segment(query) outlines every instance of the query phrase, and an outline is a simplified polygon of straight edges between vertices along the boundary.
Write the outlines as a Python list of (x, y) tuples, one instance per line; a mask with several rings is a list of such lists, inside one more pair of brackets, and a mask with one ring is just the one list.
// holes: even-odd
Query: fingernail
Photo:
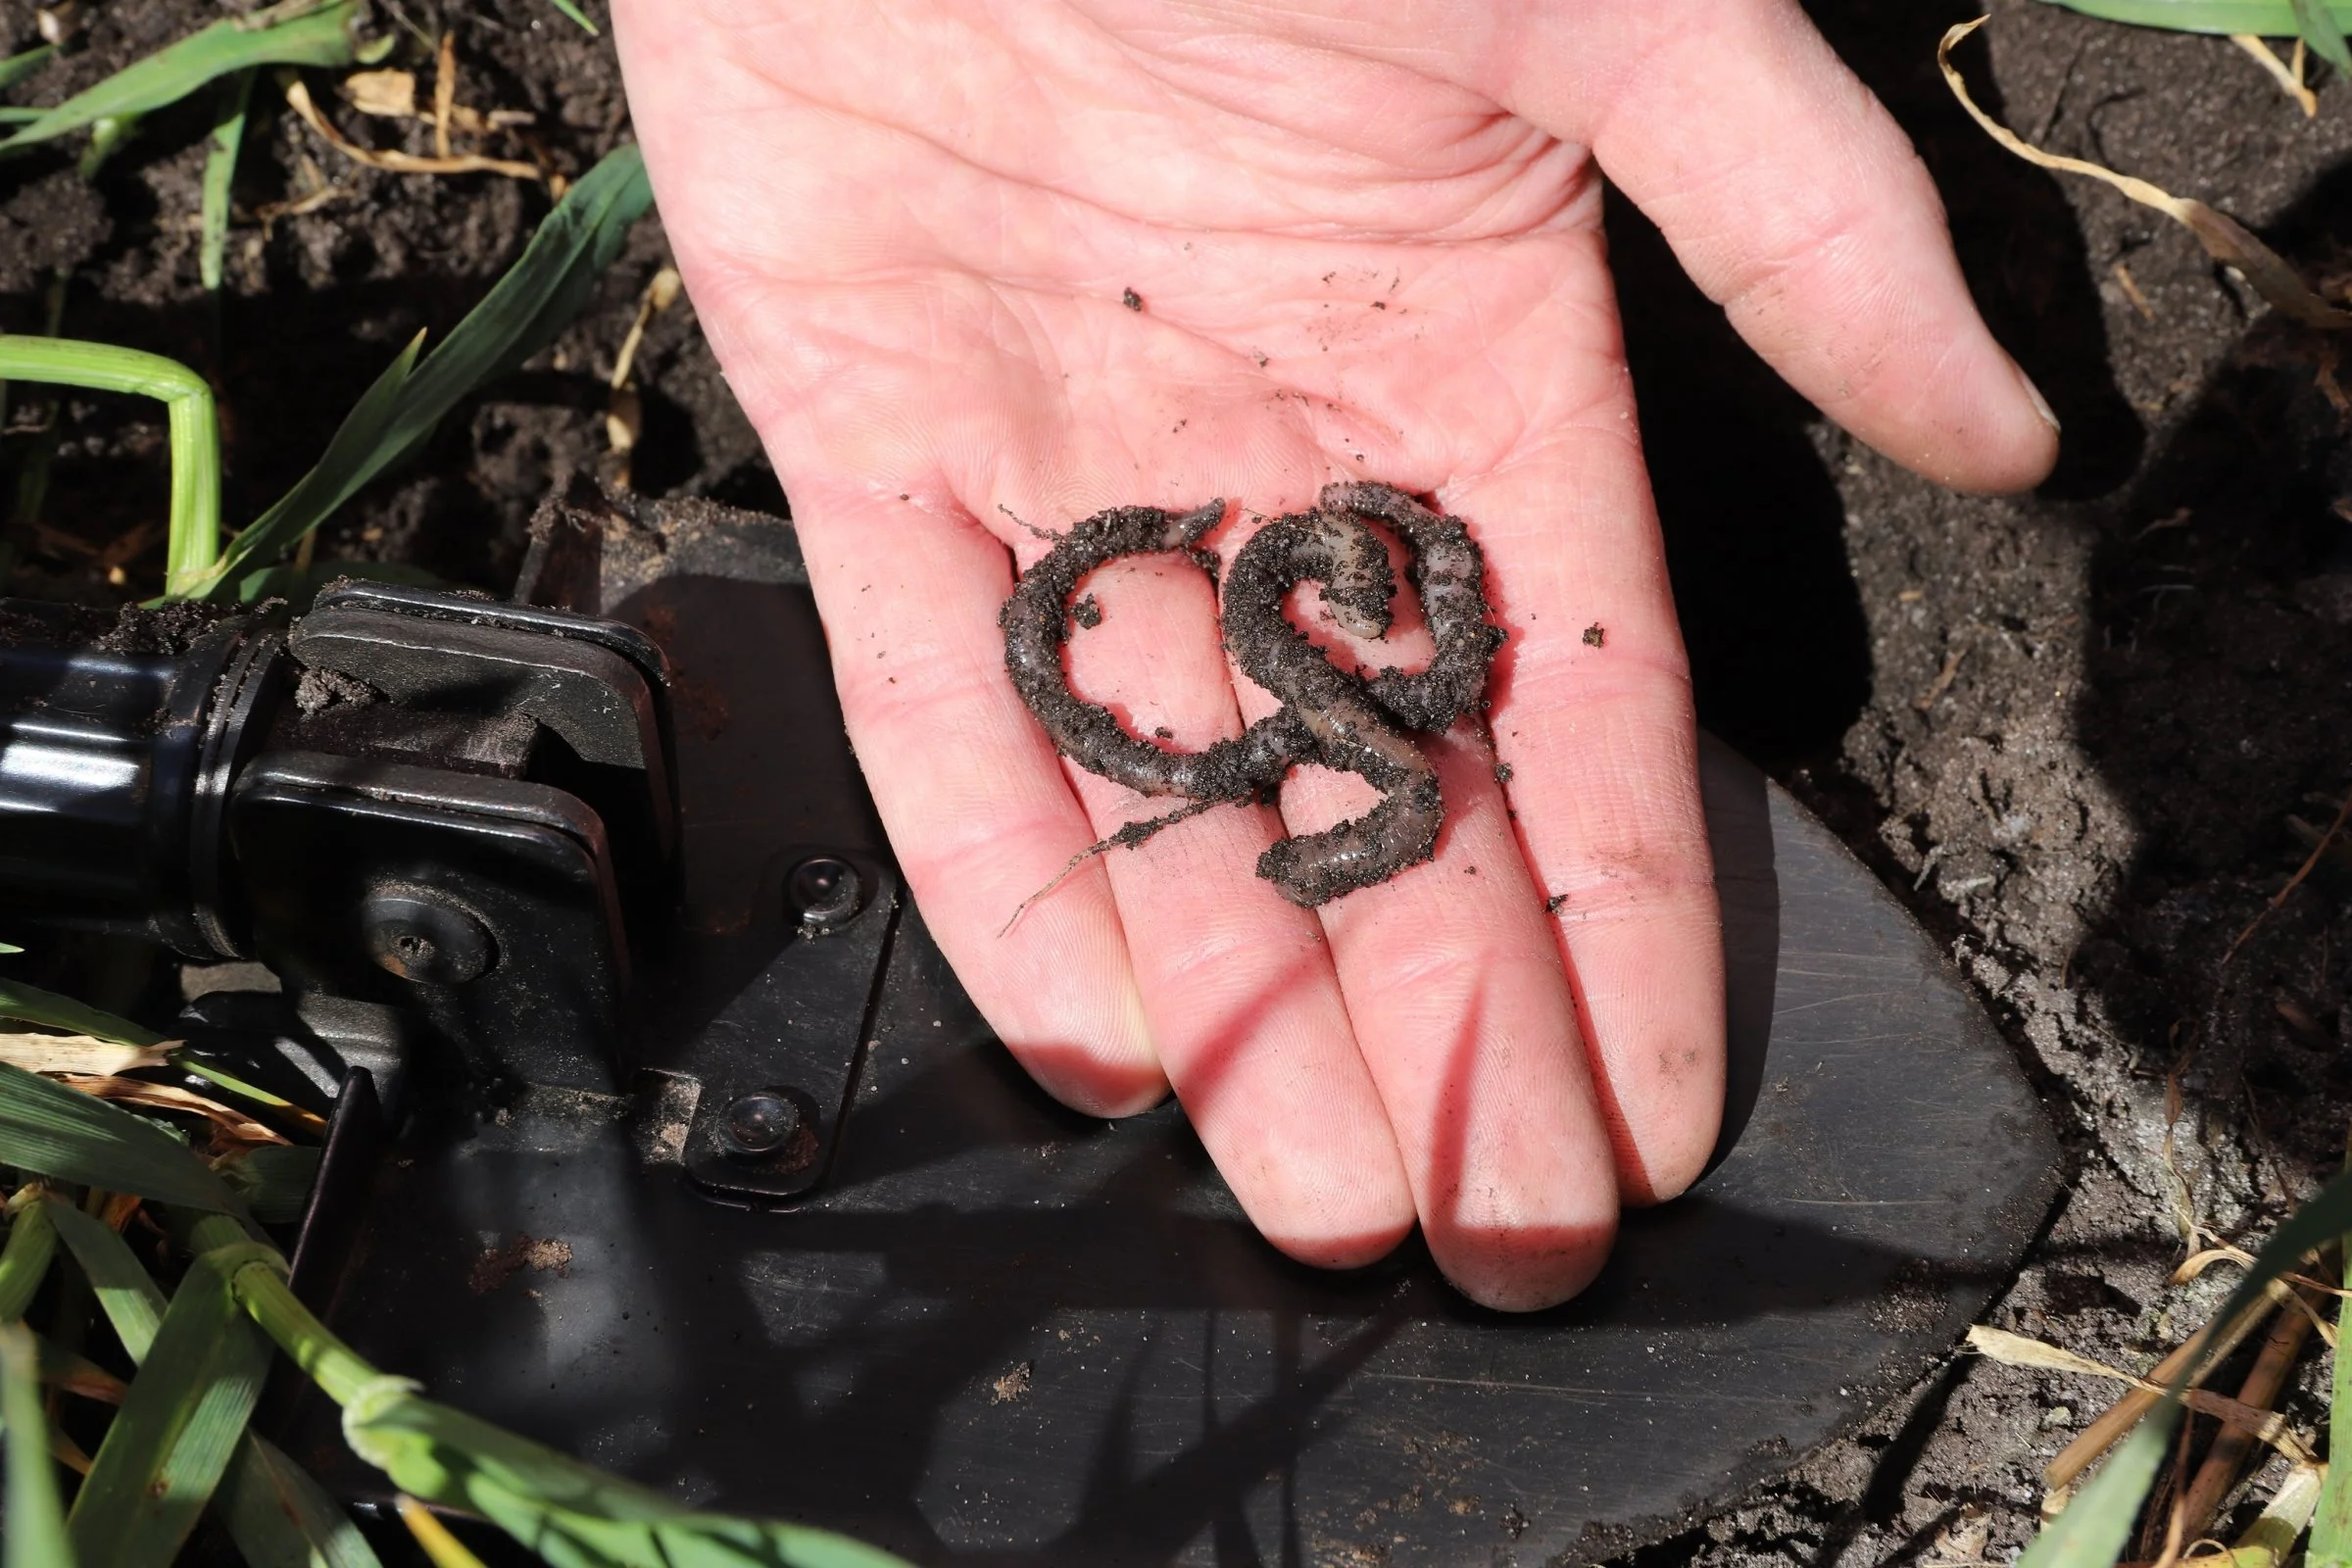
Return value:
[(2013, 359), (2012, 363), (2020, 383), (2036, 413), (2055, 434), (2062, 431), (2061, 423), (2044, 395), (2023, 368)]

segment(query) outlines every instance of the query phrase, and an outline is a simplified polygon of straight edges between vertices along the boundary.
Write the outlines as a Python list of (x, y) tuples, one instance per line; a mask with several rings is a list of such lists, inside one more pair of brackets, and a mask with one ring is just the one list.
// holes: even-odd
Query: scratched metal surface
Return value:
[[(1650, 1540), (1786, 1467), (1928, 1369), (2009, 1273), (2051, 1194), (2056, 1145), (2009, 1052), (1921, 932), (1821, 825), (1720, 749), (1706, 767), (1734, 969), (1734, 1149), (1690, 1198), (1634, 1218), (1603, 1280), (1568, 1308), (1521, 1318), (1481, 1312), (1446, 1289), (1416, 1249), (1347, 1278), (1292, 1266), (1252, 1235), (1174, 1106), (1113, 1126), (1070, 1114), (1037, 1093), (988, 1035), (911, 912), (903, 920), (835, 1167), (817, 1199), (760, 1214), (710, 1205), (643, 1152), (626, 1103), (535, 1099), (469, 1143), (404, 1149), (378, 1172), (372, 1227), (336, 1299), (334, 1321), (367, 1354), (463, 1406), (710, 1505), (766, 1512), (852, 1532), (923, 1562), (1537, 1564)], [(782, 581), (697, 625), (765, 627), (777, 647), (683, 660), (701, 680), (747, 682), (734, 729), (687, 747), (688, 811), (745, 798), (692, 780), (750, 757), (776, 788), (775, 744), (742, 715), (772, 710), (822, 778), (845, 760), (822, 667), (782, 667), (777, 650), (812, 641), (807, 590)], [(483, 1280), (480, 1258), (521, 1233), (565, 1244), (569, 1265)], [(864, 820), (862, 802), (798, 802), (783, 813), (797, 842)], [(329, 1467), (340, 1446), (318, 1426), (297, 1450)], [(731, 837), (689, 828), (692, 855), (728, 854)]]

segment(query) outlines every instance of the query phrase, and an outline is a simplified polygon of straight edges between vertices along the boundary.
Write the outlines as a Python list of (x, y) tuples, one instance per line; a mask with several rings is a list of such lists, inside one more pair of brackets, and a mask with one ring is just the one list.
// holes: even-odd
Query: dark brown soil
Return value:
[[(236, 184), (223, 292), (216, 303), (201, 287), (195, 220), (211, 112), (208, 94), (147, 121), (91, 184), (76, 174), (77, 139), (26, 155), (0, 170), (0, 328), (38, 330), (55, 270), (69, 270), (62, 332), (163, 352), (204, 369), (220, 392), (230, 522), (250, 520), (315, 462), (343, 415), (412, 334), (450, 328), (516, 256), (552, 201), (545, 185), (484, 174), (439, 178), (379, 172), (341, 158), (296, 118), (268, 77), (259, 81)], [(667, 256), (658, 218), (643, 222), (591, 307), (549, 354), (453, 415), (422, 459), (380, 482), (321, 537), (320, 558), (404, 560), (463, 584), (511, 587), (531, 513), (559, 474), (594, 466), (604, 454), (607, 382), (644, 286)], [(577, 175), (628, 134), (611, 40), (587, 37), (541, 0), (404, 1), (379, 8), (378, 24), (402, 38), (391, 65), (416, 73), (420, 101), (430, 105), (431, 53), (409, 31), (457, 33), (460, 104), (531, 113), (531, 124), (481, 139), (478, 150)], [(10, 592), (94, 600), (149, 596), (160, 587), (166, 437), (160, 405), (69, 394), (40, 532), (15, 531), (22, 562)], [(649, 494), (704, 496), (780, 511), (780, 492), (682, 302), (654, 320), (635, 363), (644, 415), (633, 478)], [(16, 102), (50, 103), (172, 39), (216, 8), (132, 1), (82, 8), (91, 20), (69, 58), (13, 90)], [(313, 91), (354, 140), (431, 153), (430, 126), (356, 115), (319, 73)], [(32, 4), (0, 2), (0, 46), (36, 42)], [(10, 429), (38, 420), (40, 393), (12, 388)], [(149, 536), (130, 558), (92, 557), (146, 524)], [(281, 210), (330, 187), (334, 193), (307, 212)], [(12, 460), (36, 438), (11, 433)]]
[[(1979, 298), (2066, 422), (2066, 462), (2038, 497), (1981, 501), (1945, 495), (1826, 427), (1740, 346), (1636, 216), (1611, 215), (1642, 413), (1708, 723), (1760, 759), (1826, 816), (1946, 941), (2047, 1091), (2070, 1140), (2071, 1193), (1996, 1322), (2136, 1367), (2195, 1325), (2229, 1270), (2183, 1291), (2165, 1282), (2182, 1248), (2177, 1214), (2234, 1239), (2256, 1232), (2339, 1159), (2352, 1100), (2352, 933), (2345, 871), (2327, 864), (2223, 963), (2352, 785), (2352, 450), (2326, 345), (2275, 324), (2178, 229), (2105, 189), (2017, 164), (1962, 120), (1934, 72), (1935, 41), (1975, 0), (1817, 0), (1820, 22), (1913, 132), (1940, 183)], [(544, 186), (484, 175), (438, 179), (364, 171), (326, 149), (263, 84), (240, 176), (223, 298), (200, 288), (194, 223), (208, 106), (158, 116), (88, 184), (67, 147), (0, 167), (0, 327), (37, 327), (55, 270), (67, 269), (64, 331), (165, 352), (207, 368), (222, 392), (231, 520), (252, 517), (314, 461), (342, 414), (416, 329), (446, 330), (515, 255), (550, 200)], [(2352, 250), (2352, 89), (2329, 81), (2310, 122), (2229, 43), (2112, 27), (2029, 0), (2003, 0), (1963, 57), (1988, 108), (2054, 150), (2102, 158), (2252, 221), (2324, 280)], [(1746, 1505), (1644, 1556), (1656, 1562), (1941, 1563), (2006, 1556), (2032, 1530), (2038, 1466), (2105, 1397), (2101, 1389), (1966, 1360)], [(652, 220), (556, 349), (456, 414), (419, 462), (374, 485), (322, 541), (322, 557), (398, 559), (495, 592), (512, 582), (534, 506), (604, 454), (605, 380), (664, 242)], [(161, 519), (165, 438), (159, 408), (69, 395), (42, 532), (18, 529), (11, 592), (111, 606), (157, 590)], [(585, 38), (541, 0), (402, 1), (385, 12), (458, 36), (462, 103), (537, 117), (483, 150), (577, 173), (628, 132), (609, 41)], [(637, 363), (645, 413), (634, 476), (641, 492), (780, 510), (784, 502), (683, 303), (655, 321)], [(183, 31), (197, 12), (163, 0), (111, 0), (68, 62), (14, 94), (46, 103)], [(427, 129), (355, 116), (318, 88), (355, 136), (429, 151)], [(28, 0), (0, 0), (0, 45), (33, 41)], [(11, 388), (11, 429), (37, 417), (39, 396)], [(2167, 1156), (2167, 1076), (2182, 1096)], [(6, 436), (10, 474), (37, 438)], [(339, 192), (307, 213), (281, 211), (331, 184)], [(414, 38), (396, 63), (430, 75)]]

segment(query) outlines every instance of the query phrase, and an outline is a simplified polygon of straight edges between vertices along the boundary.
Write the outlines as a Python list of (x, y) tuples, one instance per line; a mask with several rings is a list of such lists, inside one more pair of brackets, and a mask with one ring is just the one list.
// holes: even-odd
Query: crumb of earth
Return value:
[(1594, 622), (1587, 627), (1582, 635), (1582, 639), (1585, 644), (1597, 649), (1605, 646), (1606, 630), (1600, 622)]
[(1091, 629), (1100, 626), (1103, 618), (1102, 611), (1097, 598), (1090, 594), (1082, 597), (1072, 606), (1071, 617), (1080, 628)]
[(1015, 1365), (991, 1383), (991, 1403), (999, 1404), (1016, 1401), (1030, 1392), (1034, 1370), (1034, 1362), (1024, 1361)]
[(513, 1274), (526, 1268), (540, 1272), (553, 1271), (561, 1277), (566, 1276), (574, 1254), (569, 1244), (560, 1239), (535, 1239), (524, 1233), (518, 1233), (508, 1247), (487, 1249), (477, 1259), (468, 1279), (469, 1288), (475, 1295), (485, 1295), (503, 1286)]
[(1171, 740), (1175, 737), (1172, 729), (1164, 725), (1155, 727), (1153, 732), (1156, 738), (1163, 740)]
[(1514, 771), (1509, 763), (1498, 763), (1494, 766), (1494, 773), (1495, 781), (1499, 784), (1508, 784), (1514, 776)]
[(1123, 290), (1120, 302), (1129, 310), (1140, 313), (1144, 308), (1144, 300), (1135, 290), (1130, 287)]
[(1567, 903), (1567, 895), (1563, 894), (1549, 896), (1545, 901), (1544, 907), (1546, 915), (1555, 913)]

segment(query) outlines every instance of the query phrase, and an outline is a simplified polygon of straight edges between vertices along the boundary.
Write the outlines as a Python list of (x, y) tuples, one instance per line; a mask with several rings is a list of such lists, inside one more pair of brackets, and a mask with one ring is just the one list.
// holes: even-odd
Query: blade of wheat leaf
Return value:
[(72, 1568), (76, 1560), (68, 1537), (51, 1455), (47, 1419), (37, 1383), (36, 1356), (30, 1332), (18, 1323), (0, 1327), (0, 1420), (7, 1434), (4, 1568)]
[(382, 1568), (382, 1563), (354, 1523), (311, 1476), (274, 1446), (249, 1432), (220, 1484), (218, 1506), (249, 1568)]
[(2348, 49), (2344, 29), (2328, 7), (2320, 0), (2290, 0), (2298, 33), (2312, 50), (2340, 74), (2352, 74), (2352, 49)]
[(217, 293), (222, 286), (233, 179), (245, 130), (254, 71), (250, 69), (232, 74), (223, 84), (200, 185), (200, 281), (208, 291)]
[(246, 18), (225, 18), (117, 73), (27, 122), (0, 141), (0, 153), (56, 138), (105, 120), (138, 116), (176, 102), (221, 75), (263, 65), (334, 67), (352, 64), (357, 54), (353, 31), (359, 12), (358, 0), (341, 1), (258, 28)]
[(123, 1045), (144, 1047), (164, 1044), (164, 1037), (133, 1022), (63, 995), (12, 979), (0, 978), (0, 1017), (21, 1020)]
[(253, 1260), (255, 1247), (198, 1255), (174, 1295), (122, 1407), (108, 1429), (66, 1522), (74, 1547), (82, 1560), (115, 1568), (168, 1568), (215, 1491), (244, 1432), (273, 1351), (270, 1342), (240, 1310), (227, 1286), (227, 1273)]
[[(382, 1568), (357, 1529), (308, 1474), (253, 1433), (244, 1434), (219, 1486), (219, 1510), (249, 1568)], [(167, 1298), (119, 1233), (61, 1200), (52, 1199), (42, 1205), (53, 1211), (60, 1235), (90, 1282), (119, 1339), (134, 1362), (144, 1362), (166, 1310)]]
[(35, 1201), (23, 1209), (13, 1218), (5, 1247), (0, 1249), (0, 1323), (22, 1320), (48, 1272), (54, 1255), (57, 1238), (45, 1201)]
[(652, 200), (641, 155), (633, 144), (614, 150), (570, 187), (538, 227), (520, 259), (429, 356), (416, 360), (421, 339), (412, 342), (346, 418), (314, 470), (234, 540), (208, 576), (184, 590), (187, 597), (214, 597), (245, 571), (265, 565), (323, 520), (376, 474), (421, 445), (446, 414), (474, 389), (518, 366), (553, 340), (578, 310)]
[(39, 1205), (55, 1225), (56, 1231), (94, 1291), (101, 1308), (133, 1363), (143, 1362), (163, 1318), (168, 1303), (166, 1296), (118, 1231), (61, 1198), (50, 1197)]
[(263, 1224), (289, 1224), (302, 1219), (319, 1164), (321, 1152), (318, 1147), (274, 1145), (250, 1148), (219, 1169), (223, 1178), (244, 1197), (255, 1218)]
[(591, 19), (571, 0), (550, 0), (551, 4), (565, 17), (592, 35), (601, 35), (600, 30)]
[(58, 52), (55, 44), (43, 44), (0, 60), (0, 91), (15, 85), (49, 65)]
[(54, 1178), (210, 1211), (243, 1215), (246, 1205), (186, 1145), (139, 1116), (32, 1073), (0, 1062), (0, 1164)]
[[(2327, 1470), (2318, 1506), (2311, 1524), (2311, 1538), (2307, 1558), (2310, 1568), (2340, 1568), (2352, 1559), (2352, 1342), (2344, 1337), (2352, 1331), (2352, 1296), (2338, 1301), (2338, 1346), (2333, 1359), (2328, 1451), (2331, 1462)], [(2352, 1288), (2352, 1237), (2347, 1237), (2342, 1271), (2343, 1284)]]
[(356, 1452), (390, 1475), (400, 1490), (433, 1502), (481, 1514), (560, 1568), (907, 1568), (902, 1558), (831, 1532), (779, 1523), (700, 1513), (453, 1408), (417, 1396), (398, 1380), (385, 1380), (378, 1391), (362, 1395), (345, 1407), (344, 1434)]
[(2172, 1397), (2160, 1401), (2055, 1520), (2043, 1528), (2017, 1560), (2016, 1568), (2111, 1568), (2120, 1560), (2135, 1521), (2166, 1453), (2180, 1407)]
[(379, 1373), (344, 1345), (298, 1300), (275, 1270), (250, 1266), (234, 1276), (233, 1287), (250, 1314), (344, 1411), (343, 1434), (355, 1454), (387, 1473), (398, 1490), (427, 1502), (483, 1515), (557, 1568), (907, 1568), (897, 1556), (828, 1532), (776, 1523), (703, 1514), (455, 1409), (421, 1398), (408, 1380)]
[[(2191, 32), (2289, 37), (2301, 32), (2292, 0), (2048, 0), (2066, 8), (2097, 19)], [(2327, 0), (2327, 8), (2339, 25), (2352, 24), (2352, 0)]]
[[(2171, 1391), (2052, 1524), (2045, 1527), (2018, 1559), (2017, 1568), (2112, 1568), (2120, 1559), (2132, 1525), (2152, 1486), (2180, 1411), (2179, 1391), (2203, 1368), (2186, 1366)], [(2296, 1267), (2305, 1256), (2352, 1227), (2352, 1171), (2336, 1175), (2274, 1233), (2211, 1321), (2230, 1323), (2261, 1298), (2267, 1284)]]

